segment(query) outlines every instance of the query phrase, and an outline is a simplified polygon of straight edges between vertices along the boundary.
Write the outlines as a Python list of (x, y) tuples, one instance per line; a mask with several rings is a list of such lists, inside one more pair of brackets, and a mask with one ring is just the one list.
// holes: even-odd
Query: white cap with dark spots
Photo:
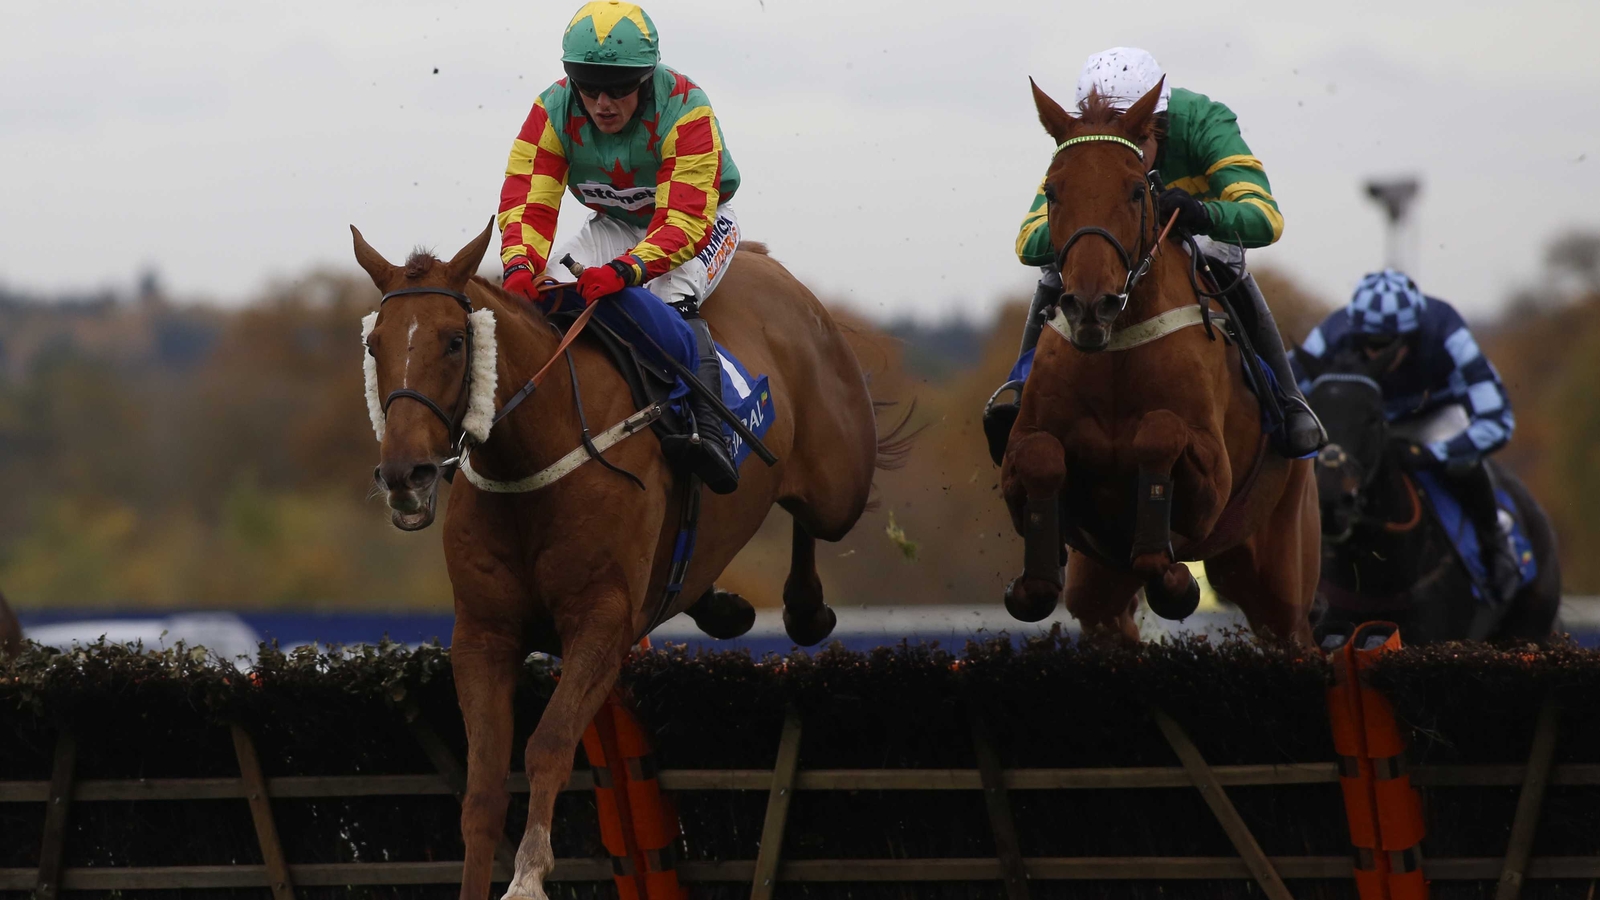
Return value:
[[(1086, 62), (1077, 85), (1076, 101), (1080, 109), (1092, 90), (1096, 90), (1116, 108), (1125, 110), (1147, 93), (1162, 79), (1164, 73), (1153, 55), (1143, 49), (1124, 47), (1116, 47), (1091, 55)], [(1155, 111), (1160, 112), (1167, 109), (1171, 91), (1171, 83), (1165, 83)]]

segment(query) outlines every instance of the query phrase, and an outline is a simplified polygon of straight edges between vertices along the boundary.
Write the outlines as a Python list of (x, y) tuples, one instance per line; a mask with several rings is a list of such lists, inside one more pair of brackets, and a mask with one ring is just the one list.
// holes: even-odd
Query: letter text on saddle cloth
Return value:
[[(598, 301), (594, 317), (630, 343), (646, 358), (658, 356), (657, 350), (668, 354), (672, 361), (692, 371), (698, 362), (693, 331), (680, 314), (646, 289), (634, 286)], [(753, 376), (729, 349), (719, 344), (716, 349), (722, 365), (721, 399), (723, 403), (757, 439), (765, 436), (772, 423), (774, 404), (767, 375)], [(726, 422), (720, 425), (728, 438), (734, 464), (739, 467), (752, 451), (750, 444)], [(555, 306), (550, 312), (574, 311), (583, 309), (582, 297), (572, 291), (553, 292)], [(668, 397), (672, 403), (685, 402), (690, 388), (680, 380)]]

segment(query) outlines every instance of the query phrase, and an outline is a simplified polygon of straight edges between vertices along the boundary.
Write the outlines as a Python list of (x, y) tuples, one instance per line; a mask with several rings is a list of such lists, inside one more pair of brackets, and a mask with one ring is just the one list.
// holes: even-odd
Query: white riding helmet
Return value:
[[(1162, 79), (1164, 73), (1155, 58), (1147, 51), (1137, 48), (1115, 47), (1089, 56), (1084, 66), (1077, 85), (1076, 102), (1081, 109), (1090, 92), (1096, 90), (1116, 108), (1125, 110), (1147, 93)], [(1172, 87), (1164, 82), (1155, 112), (1166, 111)]]

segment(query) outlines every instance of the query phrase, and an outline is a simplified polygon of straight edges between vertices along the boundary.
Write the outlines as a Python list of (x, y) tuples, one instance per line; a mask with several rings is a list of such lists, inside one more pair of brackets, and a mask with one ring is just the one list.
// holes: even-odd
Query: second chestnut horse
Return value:
[(1123, 113), (1092, 94), (1079, 116), (1069, 114), (1034, 85), (1036, 108), (1057, 149), (1045, 179), (1049, 226), (1061, 269), (1064, 294), (1040, 342), (1003, 463), (1002, 487), (1016, 527), (1025, 538), (1025, 571), (1008, 589), (1007, 604), (1015, 616), (1032, 621), (1046, 616), (1065, 590), (1067, 608), (1086, 627), (1139, 636), (1133, 616), (1141, 586), (1153, 611), (1177, 619), (1192, 611), (1199, 591), (1183, 560), (1203, 559), (1209, 581), (1242, 609), (1254, 630), (1311, 643), (1308, 616), (1319, 574), (1319, 517), (1310, 461), (1285, 459), (1267, 449), (1258, 399), (1247, 388), (1239, 351), (1207, 324), (1189, 270), (1191, 257), (1176, 241), (1160, 246), (1162, 232), (1148, 171), (1157, 154), (1159, 85)]

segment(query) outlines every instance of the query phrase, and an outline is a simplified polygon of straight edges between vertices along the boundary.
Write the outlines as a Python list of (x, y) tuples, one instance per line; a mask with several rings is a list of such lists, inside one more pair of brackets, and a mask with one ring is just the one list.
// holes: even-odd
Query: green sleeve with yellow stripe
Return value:
[(1168, 135), (1157, 167), (1168, 187), (1178, 187), (1204, 201), (1213, 223), (1209, 236), (1217, 240), (1252, 248), (1270, 245), (1281, 237), (1284, 224), (1261, 161), (1255, 157), (1242, 137), (1235, 115), (1227, 106), (1192, 91), (1174, 89), (1169, 104)]
[(1016, 251), (1019, 259), (1024, 265), (1043, 266), (1054, 262), (1054, 253), (1047, 219), (1048, 215), (1047, 202), (1044, 192), (1044, 180), (1040, 181), (1029, 210), (1023, 221), (1016, 244)]

